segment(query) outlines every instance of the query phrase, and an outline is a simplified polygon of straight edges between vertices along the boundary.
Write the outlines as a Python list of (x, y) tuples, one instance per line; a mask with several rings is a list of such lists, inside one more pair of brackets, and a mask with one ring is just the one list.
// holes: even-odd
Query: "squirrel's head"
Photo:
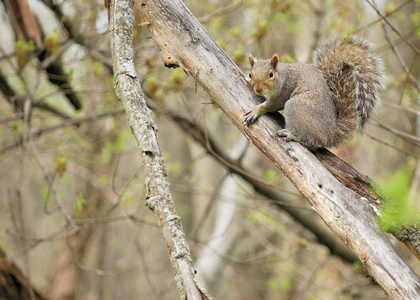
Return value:
[(277, 67), (279, 62), (279, 58), (277, 53), (275, 53), (270, 60), (258, 60), (251, 55), (253, 54), (249, 54), (249, 61), (251, 65), (251, 69), (249, 73), (248, 81), (250, 82), (253, 87), (254, 91), (257, 95), (265, 96), (272, 90), (274, 89), (277, 84), (278, 78)]

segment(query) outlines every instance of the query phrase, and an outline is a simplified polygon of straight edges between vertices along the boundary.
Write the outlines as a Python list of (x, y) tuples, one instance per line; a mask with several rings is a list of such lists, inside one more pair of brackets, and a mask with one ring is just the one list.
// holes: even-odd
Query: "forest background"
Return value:
[[(52, 299), (175, 299), (177, 294), (169, 258), (154, 217), (144, 205), (145, 191), (142, 163), (121, 104), (115, 96), (109, 45), (108, 18), (102, 1), (29, 1), (30, 11), (21, 11), (29, 25), (19, 20), (13, 8), (16, 2), (3, 0), (0, 6), (2, 33), (0, 37), (0, 181), (0, 245), (9, 262), (14, 262), (37, 290)], [(189, 242), (198, 273), (210, 294), (219, 299), (386, 299), (383, 290), (367, 278), (360, 263), (345, 254), (333, 253), (304, 226), (283, 211), (284, 205), (293, 206), (306, 214), (313, 226), (329, 231), (306, 201), (268, 159), (252, 146), (212, 102), (208, 95), (181, 69), (168, 69), (163, 66), (161, 54), (138, 17), (134, 31), (134, 41), (136, 69), (159, 130), (159, 142), (167, 164), (172, 194)], [(387, 78), (383, 101), (376, 123), (370, 126), (365, 134), (332, 151), (379, 184), (387, 196), (400, 201), (410, 209), (418, 209), (420, 176), (419, 151), (419, 67), (420, 3), (416, 1), (278, 1), (249, 1), (228, 2), (222, 1), (183, 1), (218, 43), (244, 72), (248, 73), (247, 55), (251, 52), (258, 57), (268, 57), (277, 51), (284, 61), (310, 62), (313, 50), (324, 40), (335, 35), (357, 34), (376, 44), (377, 53), (384, 59)], [(256, 193), (251, 183), (230, 172), (220, 156), (226, 156), (275, 190), (277, 198)], [(400, 253), (417, 273), (420, 267), (414, 256), (400, 243), (393, 240)], [(207, 139), (219, 147), (211, 148), (193, 139), (192, 130), (203, 130)], [(84, 229), (77, 232), (68, 231), (69, 222)], [(381, 22), (378, 13), (371, 7), (377, 7), (389, 23)]]

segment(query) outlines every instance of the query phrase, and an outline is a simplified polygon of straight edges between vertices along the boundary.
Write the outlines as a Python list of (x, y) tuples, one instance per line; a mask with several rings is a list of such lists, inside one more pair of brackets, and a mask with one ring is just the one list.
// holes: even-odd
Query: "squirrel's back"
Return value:
[(375, 114), (380, 101), (378, 95), (383, 89), (382, 83), (384, 76), (382, 72), (382, 60), (373, 53), (373, 45), (359, 37), (352, 36), (347, 38), (333, 38), (323, 43), (314, 53), (313, 60), (316, 66), (320, 68), (331, 91), (338, 110), (338, 130), (336, 138), (337, 144), (350, 137), (352, 132), (356, 129), (362, 132), (368, 122), (372, 119)]

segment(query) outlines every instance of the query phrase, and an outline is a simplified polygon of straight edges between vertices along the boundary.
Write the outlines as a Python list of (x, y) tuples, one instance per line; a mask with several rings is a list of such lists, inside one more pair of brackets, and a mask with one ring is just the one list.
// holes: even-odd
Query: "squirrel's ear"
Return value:
[(258, 60), (254, 58), (250, 52), (249, 57), (249, 61), (251, 65), (251, 68), (257, 61)]
[(277, 66), (279, 61), (279, 58), (277, 53), (273, 54), (273, 55), (271, 59), (271, 62), (270, 62), (273, 68), (276, 69)]

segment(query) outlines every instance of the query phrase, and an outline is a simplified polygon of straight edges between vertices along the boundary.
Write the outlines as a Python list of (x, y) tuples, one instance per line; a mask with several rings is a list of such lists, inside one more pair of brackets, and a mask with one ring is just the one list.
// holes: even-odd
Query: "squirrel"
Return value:
[(286, 121), (285, 129), (278, 131), (278, 135), (286, 141), (296, 141), (312, 150), (323, 147), (327, 148), (336, 146), (351, 138), (357, 129), (362, 133), (367, 123), (372, 119), (376, 112), (380, 102), (378, 95), (384, 88), (383, 81), (384, 77), (382, 60), (373, 53), (373, 45), (362, 38), (354, 36), (341, 38), (336, 37), (326, 41), (313, 53), (313, 64), (291, 63), (281, 63), (277, 53), (272, 56), (270, 60), (257, 60), (249, 53), (249, 61), (251, 65), (249, 80), (256, 94), (266, 98), (265, 102), (245, 113), (243, 124), (248, 125), (256, 121), (259, 116), (267, 112), (276, 112), (282, 110)]

